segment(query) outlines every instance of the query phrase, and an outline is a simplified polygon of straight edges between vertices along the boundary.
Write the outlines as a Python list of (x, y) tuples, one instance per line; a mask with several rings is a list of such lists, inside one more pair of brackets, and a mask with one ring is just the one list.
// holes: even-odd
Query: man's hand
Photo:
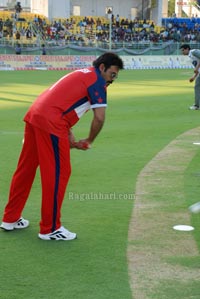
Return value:
[(86, 140), (88, 139), (83, 139), (81, 140), (77, 141), (79, 142), (74, 142), (74, 148), (81, 150), (87, 150), (91, 148), (91, 144)]
[(189, 82), (193, 82), (195, 80), (196, 76), (195, 74), (194, 76), (189, 79)]

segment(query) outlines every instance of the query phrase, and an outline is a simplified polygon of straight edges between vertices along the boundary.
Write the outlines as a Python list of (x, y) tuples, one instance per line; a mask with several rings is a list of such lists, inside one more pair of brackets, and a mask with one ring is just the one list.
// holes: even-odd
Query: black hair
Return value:
[(190, 48), (191, 50), (190, 45), (186, 44), (184, 44), (180, 46), (180, 49), (186, 49), (190, 50)]
[(106, 70), (113, 65), (113, 66), (117, 66), (119, 69), (123, 69), (124, 67), (124, 65), (122, 59), (116, 54), (111, 52), (107, 52), (97, 58), (94, 62), (93, 60), (93, 65), (96, 69), (97, 68), (101, 65), (99, 64), (104, 64), (105, 66), (105, 70)]

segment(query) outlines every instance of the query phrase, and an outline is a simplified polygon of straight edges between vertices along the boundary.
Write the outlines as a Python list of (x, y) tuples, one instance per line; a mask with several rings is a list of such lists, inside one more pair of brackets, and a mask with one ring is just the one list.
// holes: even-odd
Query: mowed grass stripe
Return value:
[[(74, 200), (69, 198), (69, 192), (80, 195), (101, 192), (106, 195), (114, 193), (127, 195), (135, 192), (137, 178), (140, 172), (149, 161), (168, 144), (178, 136), (188, 130), (199, 126), (199, 111), (189, 111), (188, 106), (193, 103), (193, 84), (188, 84), (188, 78), (191, 72), (186, 70), (146, 70), (142, 71), (122, 71), (118, 79), (108, 90), (108, 106), (105, 125), (90, 151), (83, 152), (77, 151), (71, 151), (72, 169), (72, 174), (68, 187), (62, 210), (63, 225), (78, 233), (78, 239), (72, 243), (51, 243), (40, 242), (37, 237), (39, 227), (41, 194), (40, 178), (38, 173), (23, 215), (30, 220), (31, 226), (26, 231), (6, 233), (0, 231), (1, 269), (1, 295), (3, 299), (47, 298), (72, 299), (128, 299), (132, 297), (129, 281), (127, 257), (127, 239), (129, 223), (134, 202), (130, 200), (104, 200), (100, 198), (96, 200)], [(2, 213), (7, 200), (10, 180), (16, 165), (22, 144), (24, 124), (22, 119), (34, 97), (66, 73), (61, 71), (38, 71), (0, 72), (1, 80), (0, 100), (0, 114), (1, 132), (22, 132), (22, 134), (0, 134), (0, 153), (1, 157), (0, 168), (0, 208)], [(88, 112), (73, 129), (77, 138), (83, 138), (88, 134), (92, 113)], [(183, 258), (180, 263), (196, 264), (196, 260)], [(168, 295), (168, 288), (163, 288), (164, 292)], [(199, 290), (194, 282), (192, 286)], [(191, 172), (194, 167), (191, 163)]]
[[(175, 299), (184, 298), (196, 298), (196, 289), (194, 285), (199, 283), (200, 277), (200, 271), (198, 267), (187, 267), (183, 264), (180, 264), (180, 258), (191, 260), (192, 265), (195, 257), (198, 264), (199, 252), (192, 232), (182, 232), (173, 230), (173, 226), (179, 224), (191, 225), (190, 214), (188, 210), (188, 205), (190, 201), (185, 197), (184, 188), (184, 176), (188, 166), (194, 157), (199, 151), (199, 147), (192, 144), (199, 139), (200, 133), (200, 126), (179, 136), (155, 156), (144, 168), (139, 174), (136, 186), (136, 195), (134, 208), (132, 218), (129, 229), (129, 240), (128, 253), (130, 280), (134, 299), (158, 299), (171, 298)], [(190, 297), (185, 297), (185, 291), (188, 287), (189, 282), (193, 283), (193, 289), (190, 288)], [(170, 285), (171, 295), (166, 293), (166, 284)], [(179, 292), (176, 291), (178, 287)]]

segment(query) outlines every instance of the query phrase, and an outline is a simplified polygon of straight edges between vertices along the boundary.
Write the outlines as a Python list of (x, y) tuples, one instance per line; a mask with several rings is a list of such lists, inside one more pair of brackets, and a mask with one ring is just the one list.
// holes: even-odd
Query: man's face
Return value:
[(183, 47), (181, 50), (183, 55), (188, 55), (189, 53), (189, 49), (187, 48), (184, 49)]
[(116, 66), (111, 66), (106, 70), (105, 66), (104, 65), (103, 63), (100, 67), (101, 76), (105, 79), (106, 83), (107, 86), (113, 83), (113, 82), (118, 76), (119, 68)]

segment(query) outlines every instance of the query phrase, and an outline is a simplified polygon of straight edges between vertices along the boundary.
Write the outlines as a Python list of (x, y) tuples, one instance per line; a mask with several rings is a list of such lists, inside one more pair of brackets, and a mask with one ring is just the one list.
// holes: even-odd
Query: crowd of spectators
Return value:
[[(73, 17), (60, 20), (55, 20), (51, 23), (41, 16), (35, 15), (31, 23), (22, 23), (19, 27), (19, 22), (13, 22), (12, 18), (8, 18), (4, 23), (0, 18), (0, 38), (6, 36), (15, 37), (18, 43), (23, 36), (28, 40), (35, 38), (39, 38), (43, 40), (43, 43), (47, 43), (52, 41), (63, 42), (72, 42), (77, 41), (84, 42), (87, 40), (88, 45), (91, 45), (96, 42), (109, 42), (109, 20), (103, 22), (101, 18), (84, 17), (78, 21)], [(118, 15), (112, 15), (111, 19), (112, 21), (112, 42), (115, 43), (119, 42), (138, 43), (147, 42), (161, 43), (172, 40), (179, 42), (186, 42), (195, 41), (200, 42), (200, 19), (194, 17), (191, 21), (192, 26), (188, 27), (188, 23), (184, 22), (179, 22), (179, 19), (175, 17), (167, 21), (160, 27), (156, 26), (153, 21), (136, 19), (134, 20), (130, 20), (126, 18), (123, 18)]]

